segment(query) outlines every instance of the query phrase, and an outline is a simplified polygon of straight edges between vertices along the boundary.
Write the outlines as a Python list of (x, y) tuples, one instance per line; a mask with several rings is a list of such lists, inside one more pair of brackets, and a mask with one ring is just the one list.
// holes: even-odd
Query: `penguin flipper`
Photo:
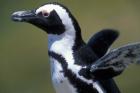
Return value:
[(91, 68), (91, 72), (93, 76), (99, 79), (99, 78), (101, 79), (105, 79), (112, 78), (119, 75), (125, 70), (127, 66), (133, 63), (138, 63), (139, 65), (140, 61), (140, 43), (134, 43), (136, 44), (131, 44), (121, 47), (117, 49), (112, 50), (111, 52), (102, 57), (94, 63), (92, 64)]
[(99, 58), (103, 56), (104, 54), (105, 56), (105, 54), (108, 50), (108, 49), (115, 40), (116, 40), (119, 35), (119, 33), (115, 30), (109, 29), (106, 29), (102, 30), (94, 35), (90, 38), (87, 44), (90, 48), (91, 46), (91, 48), (94, 52)]

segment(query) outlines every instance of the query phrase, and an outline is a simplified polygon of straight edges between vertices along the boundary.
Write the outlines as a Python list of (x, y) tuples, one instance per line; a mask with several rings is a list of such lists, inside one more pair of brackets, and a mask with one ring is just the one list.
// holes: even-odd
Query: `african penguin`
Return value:
[[(118, 75), (122, 72), (123, 68), (118, 70), (117, 68), (122, 65), (117, 66), (117, 62), (119, 61), (120, 65), (123, 60), (121, 59), (116, 62), (116, 64), (110, 60), (112, 59), (107, 60), (108, 56), (106, 55), (111, 55), (113, 60), (116, 56), (116, 60), (121, 55), (125, 56), (127, 55), (127, 58), (134, 58), (138, 55), (137, 54), (135, 50), (140, 48), (140, 44), (134, 44), (130, 45), (130, 48), (123, 47), (122, 51), (119, 51), (119, 53), (115, 55), (114, 52), (116, 53), (116, 51), (111, 52), (111, 54), (107, 53), (108, 49), (113, 42), (115, 41), (119, 34), (118, 32), (114, 30), (108, 29), (103, 30), (92, 36), (88, 43), (86, 44), (82, 39), (80, 26), (75, 18), (71, 13), (64, 5), (57, 3), (47, 3), (34, 10), (26, 11), (22, 11), (14, 12), (12, 15), (12, 19), (15, 21), (22, 22), (26, 22), (34, 25), (40, 28), (45, 31), (48, 35), (48, 52), (50, 60), (52, 80), (56, 93), (120, 93), (120, 92), (117, 86), (112, 78)], [(123, 61), (122, 64), (123, 66)]]

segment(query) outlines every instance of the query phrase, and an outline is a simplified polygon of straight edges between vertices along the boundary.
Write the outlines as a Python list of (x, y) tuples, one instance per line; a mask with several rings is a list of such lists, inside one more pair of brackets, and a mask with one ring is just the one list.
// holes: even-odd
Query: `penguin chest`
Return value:
[(51, 73), (53, 85), (55, 89), (56, 93), (76, 93), (76, 89), (71, 85), (69, 81), (65, 76), (63, 72), (63, 70), (61, 64), (56, 60), (52, 58), (50, 58), (51, 64)]

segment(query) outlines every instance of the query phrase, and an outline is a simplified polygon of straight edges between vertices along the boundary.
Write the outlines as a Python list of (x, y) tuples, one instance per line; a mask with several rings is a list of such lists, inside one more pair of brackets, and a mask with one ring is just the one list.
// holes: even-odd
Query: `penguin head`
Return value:
[(76, 20), (68, 9), (64, 6), (58, 3), (48, 3), (34, 10), (26, 11), (19, 11), (15, 12), (12, 14), (12, 18), (14, 21), (21, 22), (26, 22), (34, 25), (40, 28), (49, 34), (53, 34), (58, 35), (62, 34), (66, 32), (70, 34), (75, 33), (75, 32), (77, 29), (80, 33), (80, 28)]

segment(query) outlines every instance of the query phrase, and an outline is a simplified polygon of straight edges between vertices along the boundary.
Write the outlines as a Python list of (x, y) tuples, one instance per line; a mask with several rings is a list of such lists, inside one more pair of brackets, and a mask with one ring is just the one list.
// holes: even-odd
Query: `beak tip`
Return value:
[(21, 11), (17, 12), (15, 12), (11, 15), (11, 19), (14, 21), (18, 22), (22, 22), (23, 21), (21, 16), (23, 12)]
[(11, 16), (12, 20), (18, 22), (27, 22), (36, 17), (34, 12), (30, 11), (16, 11), (18, 12), (14, 12)]

